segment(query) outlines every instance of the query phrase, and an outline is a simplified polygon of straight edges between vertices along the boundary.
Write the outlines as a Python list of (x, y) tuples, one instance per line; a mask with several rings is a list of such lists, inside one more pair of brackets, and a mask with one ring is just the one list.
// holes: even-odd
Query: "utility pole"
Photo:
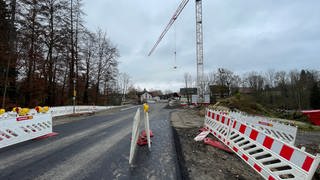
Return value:
[(75, 114), (76, 99), (76, 88), (75, 90), (76, 84), (76, 79), (74, 76), (73, 81), (73, 114)]

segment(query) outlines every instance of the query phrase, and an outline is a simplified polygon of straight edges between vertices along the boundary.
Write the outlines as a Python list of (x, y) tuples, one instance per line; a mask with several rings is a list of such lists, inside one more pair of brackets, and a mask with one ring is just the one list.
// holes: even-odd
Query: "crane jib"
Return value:
[(158, 45), (167, 32), (178, 17), (189, 1), (190, 0), (183, 0), (180, 4), (175, 12), (167, 25), (163, 31), (154, 45), (150, 51), (148, 55), (149, 56), (151, 55)]
[[(203, 69), (203, 40), (202, 19), (202, 0), (195, 0), (196, 18), (196, 46), (197, 74), (197, 82), (198, 94), (202, 100), (199, 101), (202, 101), (204, 96), (204, 92)], [(189, 1), (190, 0), (183, 0), (180, 4), (175, 12), (167, 25), (154, 45), (150, 51), (148, 55), (149, 56), (151, 55), (161, 41), (172, 25), (178, 17)]]

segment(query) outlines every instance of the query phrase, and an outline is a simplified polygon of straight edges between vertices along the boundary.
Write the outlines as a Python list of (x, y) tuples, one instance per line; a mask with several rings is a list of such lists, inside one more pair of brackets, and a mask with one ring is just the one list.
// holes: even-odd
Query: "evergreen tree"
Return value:
[[(15, 80), (17, 74), (15, 68), (16, 64), (13, 46), (15, 40), (14, 35), (15, 35), (14, 30), (13, 23), (11, 23), (11, 17), (9, 9), (5, 1), (4, 0), (0, 0), (0, 95), (2, 103), (3, 108), (9, 103), (14, 103), (15, 97)], [(11, 100), (8, 103), (7, 99)]]
[(320, 109), (320, 89), (318, 83), (315, 82), (312, 87), (311, 89), (310, 96), (310, 107), (314, 109)]

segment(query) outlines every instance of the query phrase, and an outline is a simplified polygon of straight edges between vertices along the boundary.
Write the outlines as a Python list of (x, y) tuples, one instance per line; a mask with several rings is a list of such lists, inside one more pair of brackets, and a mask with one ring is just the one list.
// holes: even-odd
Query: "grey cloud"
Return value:
[[(297, 0), (267, 0), (263, 1), (249, 0), (236, 1), (232, 0), (203, 0), (204, 56), (205, 72), (211, 72), (220, 67), (224, 67), (239, 73), (250, 71), (265, 71), (269, 69), (277, 69), (286, 70), (307, 68), (320, 70), (319, 50), (320, 46), (320, 10), (320, 1), (316, 0), (301, 1)], [(188, 5), (179, 18), (176, 25), (177, 63), (175, 64), (173, 55), (174, 47), (174, 28), (170, 30), (151, 57), (146, 56), (177, 7), (180, 1), (138, 0), (134, 1), (122, 0), (115, 1), (107, 0), (90, 1), (85, 0), (84, 10), (88, 15), (86, 19), (87, 23), (93, 30), (98, 26), (106, 29), (111, 39), (119, 48), (121, 55), (120, 71), (129, 73), (138, 86), (159, 87), (164, 88), (166, 84), (176, 90), (180, 85), (173, 87), (175, 83), (183, 82), (183, 74), (188, 71), (194, 78), (196, 74), (195, 43), (195, 25), (194, 2), (190, 1)], [(178, 70), (173, 70), (173, 65), (179, 66)]]

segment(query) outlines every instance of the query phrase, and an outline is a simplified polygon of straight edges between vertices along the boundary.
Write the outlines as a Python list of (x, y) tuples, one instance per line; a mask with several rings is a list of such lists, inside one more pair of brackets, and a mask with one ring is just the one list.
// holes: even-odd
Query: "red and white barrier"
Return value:
[[(72, 114), (74, 106), (64, 106), (60, 107), (54, 107), (49, 109), (51, 110), (47, 113), (37, 113), (35, 109), (32, 109), (24, 114), (28, 114), (24, 116), (19, 116), (19, 113), (14, 112), (10, 112), (4, 113), (0, 115), (0, 148), (6, 147), (15, 144), (29, 140), (41, 137), (48, 137), (53, 134), (52, 131), (52, 117), (61, 116), (65, 115)], [(95, 112), (108, 109), (113, 107), (99, 106), (75, 106), (75, 113)]]
[[(138, 108), (135, 115), (133, 120), (133, 124), (131, 140), (130, 152), (129, 159), (129, 164), (133, 164), (132, 163), (135, 153), (137, 145), (138, 144), (144, 144), (145, 142), (146, 141), (137, 143), (139, 140), (143, 140), (139, 137), (140, 135), (140, 119), (140, 108)], [(149, 119), (148, 112), (144, 112), (144, 122), (145, 128), (144, 132), (145, 132), (147, 139), (147, 143), (150, 150), (151, 147), (151, 142), (150, 137), (152, 133), (150, 130), (149, 125)], [(144, 134), (143, 132), (142, 134)]]
[(113, 108), (113, 106), (74, 106), (61, 106), (59, 107), (52, 107), (50, 108), (50, 112), (51, 112), (53, 117), (60, 116), (68, 115), (73, 114), (73, 110), (75, 107), (75, 113), (91, 113), (96, 112)]
[(229, 130), (229, 126), (231, 122), (231, 119), (226, 117), (219, 113), (215, 113), (212, 111), (207, 111), (207, 115), (206, 115), (204, 124), (212, 134), (218, 138), (220, 140), (225, 143), (228, 137)]
[[(226, 112), (221, 112), (221, 113), (225, 114), (234, 119), (236, 119), (245, 123), (249, 123), (252, 127), (254, 127), (275, 138), (279, 139), (288, 143), (294, 145), (296, 137), (297, 131), (297, 127), (281, 123), (276, 121), (271, 118), (258, 116), (253, 116), (242, 113), (230, 111)], [(215, 111), (215, 112), (219, 112), (221, 111)]]
[[(256, 128), (241, 121), (233, 119), (224, 114), (208, 110), (205, 119), (205, 127), (215, 136), (219, 139), (237, 154), (242, 159), (263, 177), (270, 180), (276, 179), (279, 180), (283, 179), (310, 180), (318, 167), (320, 160), (319, 154), (315, 156), (299, 149), (288, 143), (273, 137)], [(224, 128), (217, 128), (222, 127)]]
[(52, 133), (52, 117), (50, 113), (38, 113), (40, 114), (22, 116), (14, 117), (7, 117), (3, 119), (0, 119), (0, 148), (6, 147), (15, 144), (29, 140), (46, 135)]
[(207, 137), (210, 132), (211, 131), (206, 130), (204, 131), (203, 131), (193, 139), (196, 141), (202, 141)]

